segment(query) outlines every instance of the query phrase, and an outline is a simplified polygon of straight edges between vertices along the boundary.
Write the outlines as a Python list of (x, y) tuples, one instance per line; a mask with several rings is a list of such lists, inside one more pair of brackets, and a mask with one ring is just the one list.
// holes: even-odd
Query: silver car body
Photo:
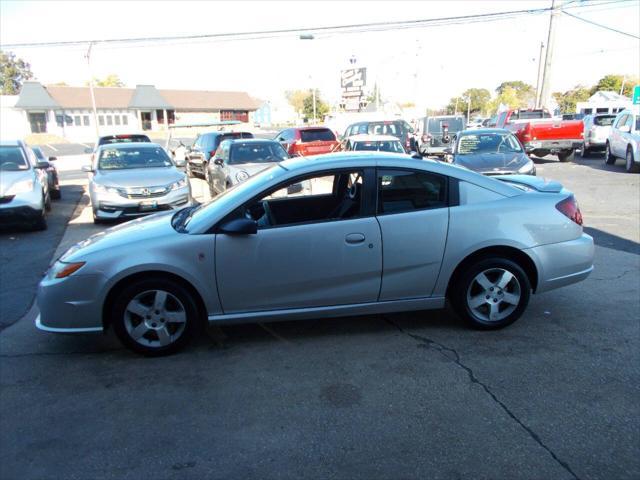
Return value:
[[(61, 257), (60, 262), (87, 262), (75, 273), (61, 280), (49, 272), (38, 286), (39, 328), (55, 332), (103, 331), (103, 307), (111, 289), (134, 276), (158, 272), (181, 279), (197, 294), (210, 323), (265, 321), (378, 313), (443, 307), (451, 276), (464, 259), (487, 248), (517, 249), (531, 262), (533, 291), (543, 292), (585, 279), (593, 269), (594, 240), (554, 206), (572, 194), (556, 183), (535, 177), (511, 176), (510, 181), (526, 184), (522, 188), (445, 163), (412, 159), (405, 155), (351, 152), (288, 160), (262, 172), (226, 192), (193, 215), (182, 234), (172, 227), (172, 213), (166, 212), (120, 225), (95, 235), (71, 248)], [(448, 207), (265, 228), (252, 235), (231, 235), (208, 232), (236, 208), (285, 183), (298, 181), (308, 175), (350, 168), (366, 169), (387, 168), (429, 172), (446, 176), (459, 192), (454, 205)]]
[(636, 165), (640, 163), (640, 115), (637, 105), (634, 110), (624, 110), (617, 115), (610, 132), (607, 140), (612, 156), (620, 158), (626, 158), (628, 152), (631, 151), (633, 161)]
[[(102, 220), (138, 217), (159, 211), (183, 207), (192, 202), (190, 184), (185, 174), (174, 166), (154, 168), (130, 168), (119, 170), (104, 170), (99, 168), (99, 161), (102, 151), (106, 149), (155, 148), (163, 150), (160, 145), (146, 142), (142, 143), (133, 143), (109, 144), (101, 146), (96, 150), (89, 172), (89, 192), (93, 211), (96, 218)], [(179, 188), (174, 187), (178, 182), (182, 184)]]
[(597, 114), (593, 115), (588, 115), (583, 118), (584, 128), (584, 142), (583, 147), (587, 149), (596, 149), (600, 148), (604, 149), (607, 139), (611, 132), (611, 125), (596, 125), (594, 122), (597, 117), (611, 117), (611, 114)]
[(49, 190), (48, 176), (45, 170), (41, 168), (36, 168), (37, 162), (35, 155), (27, 145), (20, 141), (0, 141), (0, 147), (14, 147), (18, 148), (27, 168), (23, 170), (0, 170), (0, 218), (11, 219), (29, 219), (41, 216)]

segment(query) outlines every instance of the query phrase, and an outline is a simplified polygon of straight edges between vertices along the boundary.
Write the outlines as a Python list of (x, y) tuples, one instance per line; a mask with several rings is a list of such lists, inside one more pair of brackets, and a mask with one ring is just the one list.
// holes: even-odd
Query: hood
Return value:
[(67, 262), (84, 260), (87, 256), (99, 251), (127, 245), (142, 241), (148, 246), (151, 238), (155, 241), (167, 236), (179, 235), (171, 225), (171, 220), (176, 211), (172, 210), (136, 219), (113, 227), (93, 235), (87, 239), (71, 247), (60, 259)]
[(515, 172), (530, 161), (527, 155), (523, 152), (519, 153), (488, 153), (461, 155), (455, 155), (454, 162), (456, 164), (478, 172), (485, 172), (502, 171)]
[(140, 168), (116, 170), (100, 170), (93, 176), (93, 181), (109, 187), (145, 187), (162, 186), (179, 181), (186, 175), (174, 167), (161, 167), (159, 168)]
[(0, 196), (4, 196), (7, 191), (16, 183), (27, 180), (31, 180), (36, 181), (33, 170), (29, 170), (13, 171), (2, 170), (0, 173)]
[(251, 176), (258, 173), (263, 170), (272, 166), (278, 162), (271, 162), (269, 163), (253, 163), (233, 164), (229, 165), (230, 170), (233, 172), (241, 171), (245, 171)]

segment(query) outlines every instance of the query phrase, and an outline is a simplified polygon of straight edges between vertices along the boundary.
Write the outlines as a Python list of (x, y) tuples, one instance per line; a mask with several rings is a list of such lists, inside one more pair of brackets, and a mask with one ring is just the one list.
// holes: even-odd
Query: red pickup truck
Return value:
[(581, 148), (583, 140), (583, 120), (561, 120), (552, 118), (548, 111), (541, 109), (532, 109), (530, 110), (509, 110), (499, 114), (496, 127), (512, 131), (519, 139), (525, 148), (526, 152), (541, 157), (550, 154), (557, 155), (560, 162), (573, 161), (576, 148)]

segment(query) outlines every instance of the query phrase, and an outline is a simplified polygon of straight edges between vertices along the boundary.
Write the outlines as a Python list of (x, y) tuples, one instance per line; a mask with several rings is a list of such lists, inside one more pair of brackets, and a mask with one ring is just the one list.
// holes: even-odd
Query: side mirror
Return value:
[(219, 232), (224, 234), (233, 235), (242, 235), (257, 234), (257, 222), (254, 220), (246, 218), (239, 218), (230, 221), (224, 224), (219, 227)]
[(83, 165), (81, 168), (82, 171), (85, 172), (89, 173), (93, 172), (93, 170), (91, 166), (89, 165)]
[(625, 125), (619, 128), (620, 132), (626, 133), (630, 133), (631, 129), (631, 127), (629, 125)]
[(57, 161), (57, 157), (53, 156), (49, 156), (51, 157), (48, 157), (48, 161), (50, 162)]
[(422, 156), (417, 152), (416, 151), (412, 151), (410, 152), (411, 158), (422, 160)]
[(217, 156), (214, 160), (214, 164), (221, 166), (225, 165), (224, 164), (224, 162), (222, 158), (218, 157)]
[(47, 169), (51, 166), (50, 165), (48, 161), (38, 161), (36, 164), (36, 168), (41, 169)]

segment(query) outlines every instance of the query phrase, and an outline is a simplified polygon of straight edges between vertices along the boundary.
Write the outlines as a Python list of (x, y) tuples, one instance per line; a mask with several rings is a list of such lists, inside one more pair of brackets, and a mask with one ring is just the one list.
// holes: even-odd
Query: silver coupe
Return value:
[[(207, 204), (157, 214), (108, 229), (70, 248), (47, 272), (38, 289), (38, 328), (52, 332), (100, 332), (112, 328), (125, 345), (140, 353), (151, 355), (171, 353), (184, 346), (207, 320), (211, 324), (332, 317), (442, 308), (448, 298), (458, 314), (476, 328), (493, 329), (509, 325), (521, 316), (532, 295), (584, 280), (593, 269), (594, 245), (591, 237), (583, 233), (581, 214), (573, 195), (558, 183), (531, 176), (488, 177), (442, 162), (418, 160), (400, 154), (349, 152), (314, 157), (296, 158), (280, 162), (224, 192)], [(303, 182), (309, 187), (289, 195), (287, 187)]]

